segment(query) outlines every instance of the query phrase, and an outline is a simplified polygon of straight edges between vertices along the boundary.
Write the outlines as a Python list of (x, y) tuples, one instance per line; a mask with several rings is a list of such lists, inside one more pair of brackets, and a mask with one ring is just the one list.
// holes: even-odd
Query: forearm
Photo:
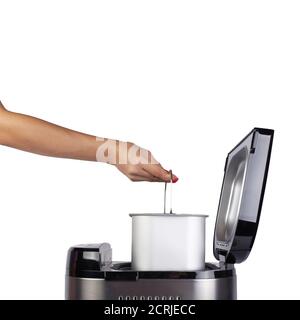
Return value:
[(0, 143), (7, 146), (34, 153), (44, 155), (56, 157), (96, 161), (97, 148), (102, 142), (97, 140), (95, 136), (85, 134), (61, 127), (37, 118), (4, 110), (0, 110)]

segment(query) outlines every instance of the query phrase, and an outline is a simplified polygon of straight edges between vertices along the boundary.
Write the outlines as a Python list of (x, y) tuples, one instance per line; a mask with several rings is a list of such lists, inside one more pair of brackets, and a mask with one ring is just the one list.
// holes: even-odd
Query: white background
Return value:
[[(207, 261), (213, 261), (212, 246), (213, 231), (223, 175), (224, 160), (228, 151), (255, 126), (275, 129), (273, 152), (261, 220), (254, 248), (248, 260), (237, 267), (238, 279), (238, 294), (240, 299), (300, 299), (298, 270), (300, 261), (297, 242), (300, 222), (299, 203), (300, 157), (299, 146), (300, 64), (300, 1), (130, 1), (0, 0), (0, 98), (7, 109), (33, 115), (81, 131), (97, 135), (131, 141), (151, 150), (159, 161), (178, 175), (180, 180), (174, 188), (174, 207), (176, 212), (208, 214), (206, 248)], [(131, 224), (128, 212), (161, 212), (163, 204), (163, 184), (133, 183), (111, 166), (97, 163), (41, 157), (0, 146), (0, 215), (0, 299), (64, 299), (65, 261), (68, 248), (74, 244), (105, 241), (111, 243), (115, 260), (130, 260)]]

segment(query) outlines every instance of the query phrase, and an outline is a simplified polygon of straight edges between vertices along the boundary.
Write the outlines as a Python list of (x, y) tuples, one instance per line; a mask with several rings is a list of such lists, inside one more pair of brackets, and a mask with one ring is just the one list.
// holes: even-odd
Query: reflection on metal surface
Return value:
[(230, 242), (234, 235), (235, 228), (238, 218), (239, 209), (241, 201), (243, 188), (244, 184), (248, 158), (248, 150), (246, 146), (237, 153), (237, 154), (233, 156), (228, 164), (228, 168), (224, 180), (223, 192), (220, 205), (220, 213), (218, 218), (216, 234), (217, 236), (217, 241), (221, 241)]
[(66, 300), (133, 300), (134, 297), (137, 300), (165, 300), (163, 297), (167, 300), (235, 300), (237, 297), (236, 275), (231, 277), (209, 279), (179, 279), (175, 280), (157, 279), (143, 279), (136, 281), (109, 281), (102, 279), (92, 279), (86, 278), (66, 277)]

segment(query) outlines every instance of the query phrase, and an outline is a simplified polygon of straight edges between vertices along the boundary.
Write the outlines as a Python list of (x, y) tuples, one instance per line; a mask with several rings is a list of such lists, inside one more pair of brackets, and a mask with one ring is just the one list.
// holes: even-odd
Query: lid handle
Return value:
[[(172, 203), (172, 193), (173, 177), (172, 170), (169, 171), (171, 179), (170, 182), (170, 210), (169, 214), (173, 214)], [(164, 214), (167, 214), (166, 209), (166, 204), (167, 190), (167, 186), (168, 182), (165, 182), (164, 191)]]

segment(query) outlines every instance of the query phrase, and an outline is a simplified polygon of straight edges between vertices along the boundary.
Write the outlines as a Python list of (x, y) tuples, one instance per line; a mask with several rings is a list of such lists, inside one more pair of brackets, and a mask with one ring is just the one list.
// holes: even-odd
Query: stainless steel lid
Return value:
[(239, 263), (244, 261), (248, 256), (254, 243), (260, 216), (267, 177), (273, 139), (274, 131), (269, 129), (255, 128), (228, 154), (225, 164), (224, 176), (219, 203), (214, 235), (214, 254), (216, 259), (229, 263)]

